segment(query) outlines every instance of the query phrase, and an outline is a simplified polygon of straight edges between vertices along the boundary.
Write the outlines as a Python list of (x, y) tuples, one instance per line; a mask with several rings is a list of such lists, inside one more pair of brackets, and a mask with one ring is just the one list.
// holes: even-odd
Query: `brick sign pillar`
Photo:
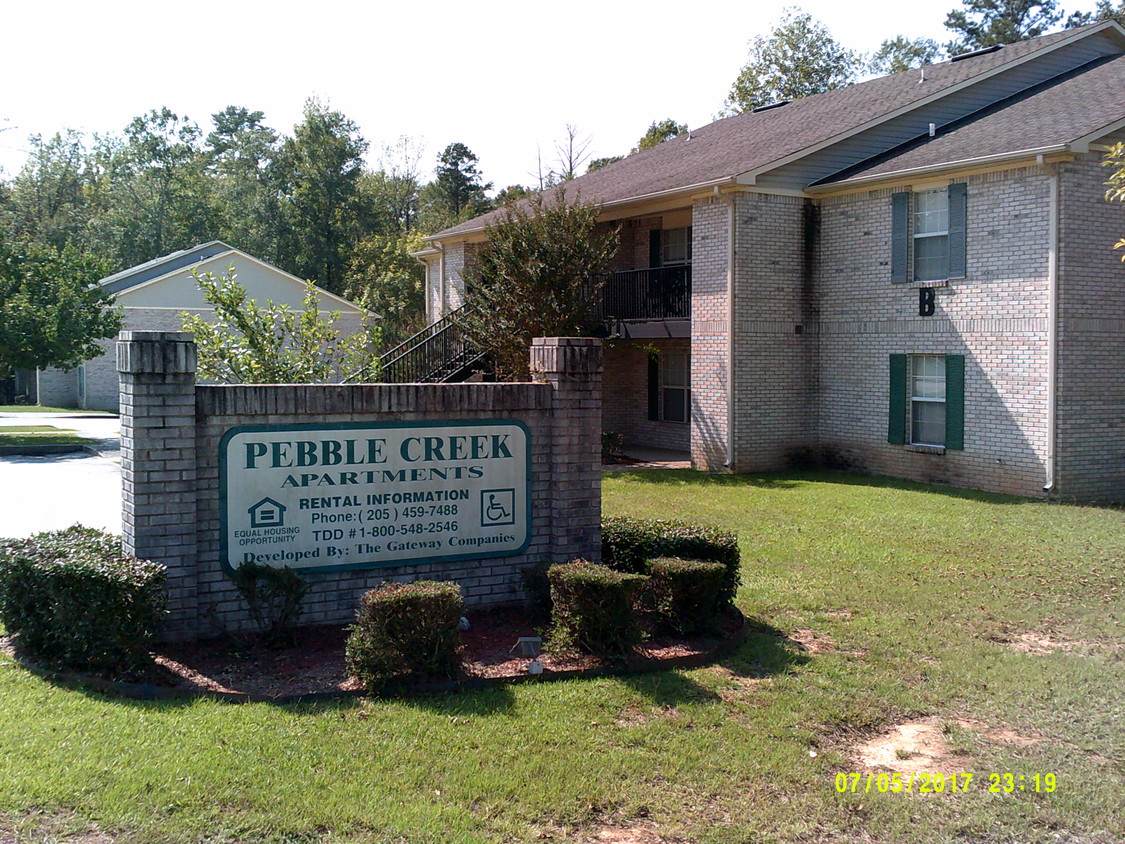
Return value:
[(533, 338), (530, 354), (530, 366), (533, 378), (549, 383), (554, 391), (553, 416), (555, 421), (552, 478), (554, 497), (552, 520), (552, 552), (556, 560), (569, 560), (579, 557), (592, 561), (601, 561), (601, 382), (603, 366), (603, 350), (600, 340), (589, 338), (552, 338)]
[(172, 620), (191, 618), (196, 612), (196, 562), (198, 526), (196, 522), (196, 397), (195, 393), (196, 347), (189, 332), (124, 331), (117, 345), (117, 367), (120, 374), (123, 502), (123, 545), (126, 553), (165, 564), (168, 570), (168, 606)]

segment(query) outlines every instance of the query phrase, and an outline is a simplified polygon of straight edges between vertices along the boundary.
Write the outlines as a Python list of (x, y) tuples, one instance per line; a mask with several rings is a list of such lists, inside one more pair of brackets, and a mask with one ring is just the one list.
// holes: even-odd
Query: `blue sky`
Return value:
[[(428, 177), (438, 152), (449, 142), (462, 141), (479, 156), (482, 173), (497, 186), (532, 182), (538, 148), (548, 165), (568, 123), (576, 126), (595, 157), (626, 152), (652, 120), (670, 117), (695, 127), (711, 122), (746, 57), (749, 39), (770, 29), (790, 3), (772, 0), (736, 4), (701, 0), (690, 3), (530, 2), (420, 2), (396, 5), (325, 0), (308, 5), (202, 0), (189, 4), (120, 1), (34, 3), (9, 1), (0, 6), (6, 30), (0, 57), (0, 129), (0, 167), (9, 176), (21, 166), (27, 134), (50, 135), (65, 127), (100, 133), (119, 132), (132, 117), (163, 105), (208, 127), (210, 115), (233, 103), (264, 111), (270, 126), (289, 133), (307, 97), (316, 94), (356, 122), (372, 146), (372, 164), (381, 146), (407, 134), (424, 145), (423, 178)], [(868, 52), (892, 34), (948, 40), (942, 21), (954, 4), (912, 4), (894, 0), (870, 0), (861, 4), (810, 0), (800, 6), (826, 25), (846, 47)], [(1081, 0), (1066, 10), (1093, 8), (1093, 0)]]

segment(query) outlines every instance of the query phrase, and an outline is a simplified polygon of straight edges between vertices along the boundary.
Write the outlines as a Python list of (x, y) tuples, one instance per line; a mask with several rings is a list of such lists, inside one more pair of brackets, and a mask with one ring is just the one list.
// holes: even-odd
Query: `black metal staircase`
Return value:
[(434, 383), (463, 381), (475, 372), (486, 369), (485, 356), (475, 348), (464, 332), (460, 320), (467, 306), (461, 306), (417, 333), (381, 357), (381, 381), (388, 383)]

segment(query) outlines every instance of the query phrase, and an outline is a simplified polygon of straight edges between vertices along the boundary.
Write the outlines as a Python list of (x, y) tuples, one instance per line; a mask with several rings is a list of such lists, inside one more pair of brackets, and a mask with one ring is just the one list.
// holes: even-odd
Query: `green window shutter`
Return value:
[(909, 259), (909, 205), (910, 195), (907, 191), (892, 194), (892, 247), (891, 266), (892, 282), (900, 283), (909, 281), (908, 269)]
[(967, 273), (967, 192), (965, 183), (953, 183), (948, 187), (949, 211), (949, 278), (965, 278)]
[(889, 358), (889, 393), (888, 416), (888, 442), (894, 444), (904, 444), (906, 440), (906, 402), (907, 380), (907, 356), (903, 354), (891, 354)]
[(649, 230), (649, 268), (656, 268), (661, 266), (662, 253), (661, 230), (657, 229)]
[(660, 385), (659, 356), (651, 353), (648, 357), (648, 414), (647, 418), (651, 421), (659, 421), (659, 395)]
[(965, 381), (965, 359), (963, 355), (945, 355), (946, 377), (946, 448), (952, 450), (964, 450), (964, 403)]

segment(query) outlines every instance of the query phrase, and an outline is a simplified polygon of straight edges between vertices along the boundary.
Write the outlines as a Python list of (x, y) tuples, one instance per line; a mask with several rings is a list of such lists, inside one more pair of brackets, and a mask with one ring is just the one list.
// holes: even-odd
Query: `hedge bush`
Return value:
[(574, 647), (587, 652), (606, 656), (623, 654), (642, 639), (634, 604), (638, 594), (648, 579), (641, 575), (622, 572), (583, 560), (576, 560), (570, 563), (553, 565), (548, 571), (552, 603), (552, 646), (556, 648)]
[(350, 672), (370, 691), (376, 691), (393, 678), (405, 675), (421, 677), (452, 676), (459, 663), (458, 651), (459, 643), (458, 626), (464, 607), (459, 584), (450, 582), (419, 581), (410, 583), (387, 583), (368, 591), (361, 598), (356, 623), (351, 626), (346, 646), (346, 658)]
[(242, 564), (229, 575), (235, 587), (246, 603), (264, 641), (269, 645), (279, 645), (292, 642), (294, 629), (301, 613), (301, 604), (308, 590), (308, 583), (289, 566), (275, 567), (251, 562)]
[(26, 539), (0, 541), (0, 618), (9, 632), (18, 634), (20, 645), (37, 658), (56, 666), (124, 675), (135, 673), (146, 665), (164, 616), (166, 567), (123, 554), (120, 538), (106, 532), (77, 525), (65, 530), (41, 533)]
[(736, 536), (733, 532), (712, 527), (681, 522), (623, 517), (604, 517), (602, 523), (602, 563), (618, 571), (642, 574), (648, 571), (648, 561), (663, 557), (675, 557), (721, 563), (724, 567), (724, 576), (719, 598), (721, 604), (733, 603), (740, 581), (740, 554)]
[(653, 599), (656, 611), (664, 623), (680, 633), (713, 632), (719, 628), (719, 613), (726, 570), (722, 563), (687, 559), (662, 557), (649, 562)]

